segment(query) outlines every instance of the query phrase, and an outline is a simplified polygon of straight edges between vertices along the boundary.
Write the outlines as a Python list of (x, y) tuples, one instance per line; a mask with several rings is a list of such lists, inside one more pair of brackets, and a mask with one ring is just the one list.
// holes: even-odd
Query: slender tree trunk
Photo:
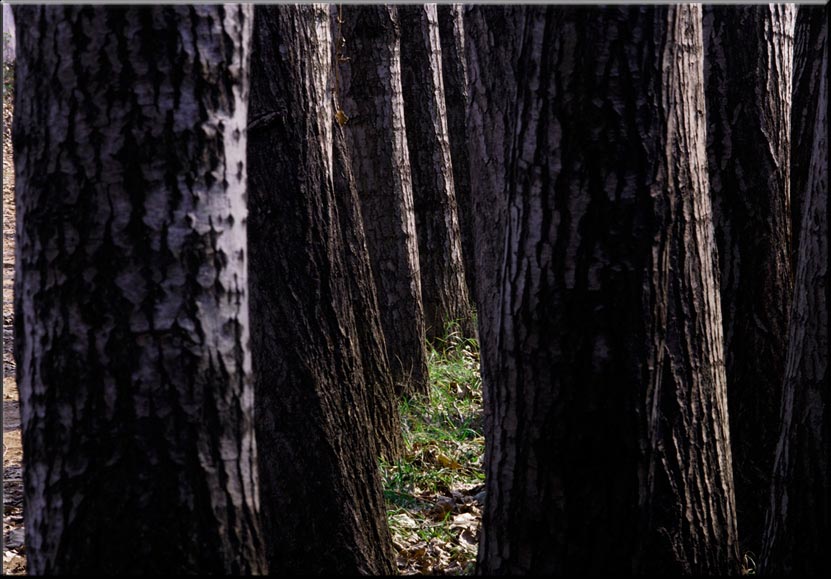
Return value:
[(333, 26), (347, 42), (339, 49), (344, 61), (339, 63), (338, 96), (348, 120), (344, 128), (356, 181), (366, 230), (366, 239), (376, 288), (387, 352), (398, 395), (427, 395), (429, 386), (425, 342), (424, 312), (421, 301), (421, 286), (407, 136), (405, 131), (399, 48), (398, 8), (394, 6), (346, 6), (341, 9), (342, 23)]
[(18, 40), (14, 134), (17, 225), (15, 309), (15, 354), (20, 392), (24, 452), (25, 518), (28, 573), (35, 574), (180, 574), (191, 573), (246, 574), (266, 572), (260, 535), (247, 301), (245, 128), (252, 8), (243, 5), (146, 7), (16, 6)]
[[(701, 7), (686, 5), (669, 7), (529, 8), (514, 13), (516, 22), (497, 25), (521, 33), (515, 78), (520, 79), (514, 116), (516, 138), (507, 156), (508, 225), (497, 315), (482, 318), (483, 324), (496, 320), (497, 343), (489, 395), (491, 423), (486, 452), (487, 502), (478, 562), (481, 573), (556, 574), (650, 573), (719, 574), (737, 571), (736, 535), (715, 247), (706, 174)], [(515, 49), (493, 43), (491, 50), (508, 52)], [(472, 167), (487, 159), (471, 157)]]
[(465, 279), (446, 114), (437, 13), (435, 4), (400, 6), (402, 86), (404, 98), (405, 123), (411, 164), (416, 224), (419, 252), (421, 284), (427, 340), (443, 337), (447, 322), (457, 322), (464, 336), (474, 336), (472, 318)]
[(719, 259), (731, 441), (735, 478), (738, 524), (742, 550), (760, 551), (764, 513), (778, 432), (770, 426), (778, 420), (787, 345), (787, 317), (791, 296), (789, 180), (793, 29), (795, 6), (770, 4), (757, 6), (704, 6), (704, 27), (708, 165)]
[(803, 207), (813, 150), (816, 113), (818, 84), (821, 77), (827, 74), (827, 70), (820, 69), (821, 59), (815, 56), (822, 52), (825, 40), (828, 12), (827, 6), (799, 5), (797, 9), (794, 37), (792, 97), (790, 173), (790, 196), (792, 239), (791, 247), (792, 259), (792, 270), (796, 271), (798, 256)]
[[(831, 542), (831, 466), (828, 453), (831, 440), (831, 385), (828, 361), (829, 344), (828, 221), (828, 91), (827, 73), (818, 77), (813, 134), (813, 146), (810, 165), (801, 164), (809, 173), (796, 179), (804, 185), (800, 247), (788, 336), (789, 340), (779, 437), (774, 464), (773, 478), (761, 557), (762, 571), (768, 574), (792, 574), (796, 576), (819, 576), (826, 573), (828, 546)], [(827, 23), (819, 33), (818, 50), (810, 56), (820, 62), (818, 70), (828, 71)]]
[(298, 574), (390, 574), (393, 569), (390, 534), (386, 522), (369, 406), (373, 391), (365, 381), (357, 320), (350, 259), (342, 241), (353, 234), (341, 230), (344, 219), (338, 184), (343, 146), (335, 128), (335, 112), (330, 88), (332, 65), (328, 8), (322, 5), (257, 6), (254, 28), (249, 143), (251, 213), (250, 228), (252, 350), (258, 399), (257, 429), (265, 540), (271, 571)]
[(465, 276), (469, 296), (472, 306), (476, 290), (475, 275), (476, 269), (474, 243), (472, 198), (468, 146), (469, 139), (467, 120), (467, 109), (468, 81), (465, 46), (463, 16), (463, 4), (442, 4), (437, 7), (441, 47), (442, 77), (444, 84), (447, 122), (455, 192)]

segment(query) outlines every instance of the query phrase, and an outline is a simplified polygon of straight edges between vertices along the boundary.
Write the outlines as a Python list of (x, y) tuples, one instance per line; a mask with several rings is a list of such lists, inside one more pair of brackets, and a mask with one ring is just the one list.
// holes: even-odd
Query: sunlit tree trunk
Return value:
[(770, 477), (778, 433), (772, 426), (778, 419), (787, 347), (788, 305), (791, 299), (789, 176), (793, 30), (795, 10), (794, 5), (774, 4), (754, 6), (704, 6), (704, 28), (708, 166), (719, 263), (725, 346), (726, 373), (739, 534), (743, 551), (760, 552), (764, 509), (770, 486)]
[(266, 572), (260, 535), (247, 293), (245, 132), (252, 8), (244, 5), (127, 7), (34, 5), (15, 7), (18, 39), (14, 133), (17, 233), (14, 345), (22, 416), (27, 570), (32, 574), (257, 574)]

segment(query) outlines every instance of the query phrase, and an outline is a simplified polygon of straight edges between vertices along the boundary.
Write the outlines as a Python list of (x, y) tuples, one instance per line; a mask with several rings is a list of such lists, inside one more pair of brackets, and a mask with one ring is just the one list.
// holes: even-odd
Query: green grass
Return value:
[(14, 85), (14, 79), (15, 67), (13, 63), (8, 63), (4, 61), (3, 64), (3, 90), (4, 98), (6, 99), (10, 98), (13, 93)]
[(428, 346), (428, 363), (430, 378), (430, 400), (410, 399), (401, 402), (400, 407), (405, 448), (402, 458), (393, 464), (382, 461), (381, 466), (389, 524), (397, 545), (412, 544), (422, 541), (441, 546), (449, 562), (458, 570), (471, 571), (476, 552), (459, 546), (459, 530), (450, 527), (454, 515), (463, 512), (479, 513), (475, 508), (471, 509), (465, 495), (479, 491), (484, 480), (482, 461), (484, 450), (481, 383), (479, 372), (479, 349), (476, 341), (462, 336), (458, 330), (458, 324), (448, 324), (443, 338)]

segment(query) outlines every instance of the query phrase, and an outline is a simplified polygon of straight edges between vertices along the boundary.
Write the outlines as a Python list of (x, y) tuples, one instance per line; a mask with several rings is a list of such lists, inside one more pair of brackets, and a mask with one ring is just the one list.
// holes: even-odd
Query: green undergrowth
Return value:
[(428, 362), (430, 378), (430, 400), (404, 400), (400, 405), (405, 450), (402, 457), (393, 464), (383, 461), (381, 465), (388, 518), (397, 551), (399, 572), (404, 573), (472, 574), (481, 515), (481, 505), (484, 477), (482, 462), (484, 448), (481, 381), (479, 374), (479, 349), (476, 340), (462, 336), (457, 324), (449, 324), (443, 338), (428, 346)]

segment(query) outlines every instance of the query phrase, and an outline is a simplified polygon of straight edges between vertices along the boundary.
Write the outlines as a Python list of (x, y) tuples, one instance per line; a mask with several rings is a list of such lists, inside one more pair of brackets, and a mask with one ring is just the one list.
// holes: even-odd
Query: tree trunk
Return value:
[(271, 572), (299, 574), (389, 574), (393, 571), (391, 539), (386, 522), (369, 406), (373, 391), (365, 381), (357, 323), (350, 258), (342, 242), (353, 234), (341, 230), (344, 219), (338, 183), (343, 145), (334, 126), (335, 116), (330, 89), (332, 65), (328, 9), (321, 5), (257, 6), (254, 28), (249, 146), (251, 213), (250, 229), (252, 348), (258, 400), (257, 427), (265, 541)]
[(402, 86), (404, 101), (405, 122), (411, 166), (422, 292), (427, 340), (444, 337), (447, 323), (457, 322), (463, 335), (474, 336), (471, 312), (465, 280), (446, 114), (437, 13), (435, 4), (400, 6)]
[(770, 478), (778, 433), (770, 426), (778, 420), (787, 345), (787, 306), (791, 301), (789, 178), (791, 94), (794, 5), (770, 5), (758, 6), (705, 6), (704, 15), (705, 66), (708, 164), (719, 263), (731, 440), (741, 549), (760, 552), (765, 503), (770, 489)]
[(429, 386), (425, 342), (424, 313), (421, 301), (421, 287), (409, 158), (405, 128), (399, 54), (399, 37), (397, 6), (348, 6), (342, 10), (340, 33), (347, 43), (340, 51), (346, 60), (338, 64), (338, 98), (349, 120), (344, 127), (356, 181), (360, 184), (358, 192), (366, 230), (366, 237), (381, 316), (381, 323), (397, 393), (404, 396), (427, 395)]
[(20, 392), (24, 451), (25, 521), (29, 574), (105, 574), (266, 573), (260, 537), (247, 300), (245, 127), (252, 8), (244, 5), (142, 7), (16, 6), (18, 41), (14, 134), (17, 223), (15, 310), (15, 354)]
[[(829, 314), (828, 251), (828, 172), (827, 73), (817, 77), (817, 102), (812, 108), (815, 112), (811, 161), (807, 175), (796, 179), (804, 184), (802, 220), (799, 255), (788, 335), (789, 340), (780, 425), (780, 435), (774, 462), (773, 478), (761, 557), (762, 571), (767, 574), (792, 574), (796, 576), (820, 576), (826, 572), (828, 546), (831, 542), (831, 480), (828, 448), (831, 443), (831, 392), (828, 361), (829, 344), (828, 327)], [(810, 57), (820, 62), (817, 70), (828, 71), (827, 23), (818, 34), (818, 50)]]
[(400, 457), (404, 449), (404, 445), (395, 384), (386, 353), (386, 345), (381, 327), (376, 288), (373, 280), (359, 201), (342, 128), (337, 128), (333, 136), (333, 160), (334, 196), (340, 220), (339, 224), (345, 256), (345, 275), (349, 285), (355, 330), (357, 334), (361, 362), (368, 391), (367, 401), (371, 424), (371, 438), (379, 445), (375, 453), (392, 462)]
[(471, 184), (468, 147), (469, 138), (467, 120), (467, 71), (463, 17), (463, 4), (440, 4), (437, 8), (441, 49), (442, 77), (444, 85), (447, 123), (452, 164), (452, 173), (456, 199), (465, 277), (469, 296), (472, 306), (476, 290), (473, 213), (471, 193)]
[[(516, 139), (509, 147), (506, 167), (509, 220), (496, 316), (482, 316), (482, 324), (496, 322), (497, 345), (488, 400), (491, 423), (486, 452), (487, 503), (478, 560), (479, 571), (486, 574), (599, 574), (610, 573), (721, 574), (737, 571), (735, 520), (715, 248), (706, 175), (701, 7), (686, 5), (665, 7), (528, 8), (513, 13), (518, 20), (498, 26), (521, 32), (514, 117)], [(492, 48), (510, 62), (514, 48), (494, 43)], [(484, 165), (486, 158), (471, 157), (471, 166)]]
[(475, 295), (480, 353), (480, 371), (482, 379), (484, 431), (486, 441), (493, 437), (493, 423), (491, 393), (494, 389), (491, 362), (496, 359), (496, 314), (500, 288), (501, 265), (504, 252), (504, 238), (509, 179), (508, 170), (516, 123), (515, 114), (517, 88), (521, 82), (517, 75), (519, 68), (521, 28), (524, 8), (510, 5), (466, 6), (463, 15), (468, 75), (468, 97), (469, 163), (474, 160), (476, 169), (470, 172), (470, 184), (477, 281)]
[(794, 273), (797, 266), (804, 197), (807, 190), (807, 179), (811, 172), (810, 166), (814, 144), (815, 115), (817, 103), (817, 90), (820, 77), (827, 74), (827, 70), (820, 69), (821, 58), (815, 57), (823, 51), (828, 10), (825, 6), (799, 5), (797, 9), (793, 52), (793, 80), (791, 128), (790, 141), (790, 196), (792, 240), (791, 247), (792, 258), (791, 262)]

